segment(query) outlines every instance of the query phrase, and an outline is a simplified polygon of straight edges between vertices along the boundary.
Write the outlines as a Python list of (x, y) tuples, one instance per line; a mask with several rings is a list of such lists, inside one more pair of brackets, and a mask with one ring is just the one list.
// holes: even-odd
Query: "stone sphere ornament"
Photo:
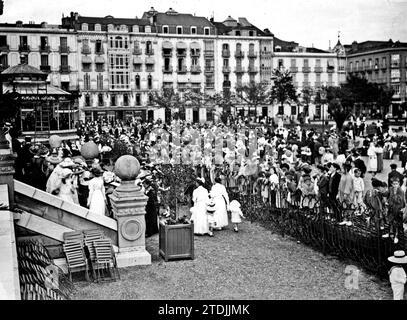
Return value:
[(87, 160), (93, 159), (98, 157), (99, 155), (99, 149), (97, 145), (97, 144), (92, 141), (90, 141), (86, 143), (81, 147), (81, 155)]
[(116, 161), (114, 169), (114, 173), (123, 181), (130, 181), (135, 180), (138, 175), (140, 171), (140, 164), (138, 160), (134, 156), (128, 155), (123, 155)]
[(60, 136), (56, 135), (51, 135), (49, 139), (49, 143), (51, 148), (57, 148), (61, 146), (62, 142), (62, 140)]

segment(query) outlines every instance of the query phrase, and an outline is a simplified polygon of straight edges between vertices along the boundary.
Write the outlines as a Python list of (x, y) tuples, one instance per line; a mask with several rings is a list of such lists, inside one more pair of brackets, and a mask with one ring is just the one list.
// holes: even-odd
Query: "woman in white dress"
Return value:
[(71, 169), (65, 168), (61, 170), (61, 178), (57, 193), (58, 197), (64, 200), (72, 203), (79, 204), (77, 192), (72, 176), (73, 172)]
[(371, 142), (367, 152), (368, 158), (369, 156), (368, 165), (368, 171), (375, 175), (377, 171), (377, 157), (375, 149), (376, 149), (373, 142)]
[(222, 185), (220, 177), (215, 177), (215, 183), (212, 187), (210, 193), (214, 195), (214, 199), (216, 206), (216, 210), (214, 215), (215, 223), (215, 230), (220, 230), (228, 225), (228, 216), (227, 212), (229, 205), (229, 198), (225, 186)]
[(104, 183), (103, 174), (103, 170), (99, 166), (96, 166), (92, 169), (92, 173), (95, 177), (89, 181), (89, 193), (88, 200), (87, 204), (91, 212), (101, 215), (105, 215), (106, 207), (106, 197)]
[(194, 205), (190, 210), (191, 212), (191, 216), (190, 220), (194, 222), (194, 234), (203, 235), (209, 233), (209, 225), (207, 211), (207, 204), (209, 199), (208, 190), (204, 188), (205, 178), (197, 178), (197, 183), (198, 187), (194, 190), (192, 194), (192, 198)]

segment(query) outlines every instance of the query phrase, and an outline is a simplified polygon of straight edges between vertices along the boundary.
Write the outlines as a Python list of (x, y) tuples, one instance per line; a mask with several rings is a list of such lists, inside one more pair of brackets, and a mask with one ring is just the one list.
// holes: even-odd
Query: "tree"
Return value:
[(152, 98), (153, 103), (154, 103), (160, 107), (165, 109), (166, 117), (166, 122), (171, 122), (173, 116), (175, 111), (175, 109), (180, 108), (181, 105), (182, 107), (182, 101), (180, 96), (179, 93), (175, 92), (173, 88), (164, 88), (159, 92), (153, 92), (151, 96)]
[(218, 106), (223, 109), (222, 110), (218, 115), (219, 117), (223, 123), (227, 123), (227, 119), (229, 118), (232, 113), (232, 106), (233, 108), (236, 102), (235, 100), (235, 96), (228, 91), (225, 91), (220, 93), (216, 93), (208, 97), (212, 104)]
[(236, 91), (237, 97), (244, 101), (244, 102), (248, 104), (249, 108), (249, 115), (251, 108), (254, 108), (256, 117), (257, 115), (257, 106), (266, 104), (269, 101), (268, 96), (267, 88), (264, 84), (251, 81), (249, 84), (242, 85), (236, 87)]
[(305, 116), (307, 116), (309, 112), (309, 105), (312, 99), (312, 97), (314, 93), (312, 89), (308, 87), (304, 88), (303, 88), (301, 92), (302, 94), (302, 99), (305, 104), (307, 108), (306, 109)]
[(287, 71), (282, 71), (275, 69), (272, 74), (274, 79), (274, 83), (271, 89), (270, 94), (271, 101), (276, 100), (280, 103), (279, 114), (283, 114), (283, 107), (285, 102), (290, 101), (297, 101), (298, 97), (297, 96), (296, 90), (293, 84), (291, 72)]

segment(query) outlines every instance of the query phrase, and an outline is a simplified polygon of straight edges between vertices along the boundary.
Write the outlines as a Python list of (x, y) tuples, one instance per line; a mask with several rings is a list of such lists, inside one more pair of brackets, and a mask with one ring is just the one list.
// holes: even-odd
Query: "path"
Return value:
[(73, 299), (150, 299), (157, 300), (166, 299), (170, 300), (209, 299), (376, 299), (391, 299), (391, 290), (387, 282), (381, 282), (375, 277), (361, 271), (359, 277), (359, 289), (346, 289), (345, 284), (346, 277), (345, 270), (347, 264), (333, 257), (326, 256), (296, 241), (274, 234), (255, 223), (244, 222), (239, 233), (234, 233), (231, 228), (216, 233), (214, 237), (195, 237), (195, 260), (187, 260), (164, 262), (158, 255), (158, 236), (147, 239), (147, 249), (152, 255), (152, 265), (121, 269), (121, 281), (100, 284), (76, 283), (77, 291)]

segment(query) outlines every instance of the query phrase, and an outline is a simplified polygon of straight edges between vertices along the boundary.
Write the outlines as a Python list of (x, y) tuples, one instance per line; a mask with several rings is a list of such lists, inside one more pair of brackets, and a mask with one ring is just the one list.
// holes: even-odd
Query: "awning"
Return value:
[(91, 57), (87, 56), (83, 56), (82, 59), (82, 63), (87, 64), (91, 64), (92, 62), (92, 61)]
[(145, 64), (155, 64), (155, 59), (152, 57), (146, 57)]
[(96, 56), (95, 59), (95, 63), (98, 64), (104, 64), (105, 62), (104, 57), (102, 56)]
[(165, 49), (171, 49), (173, 48), (172, 43), (168, 41), (164, 41), (162, 44), (162, 48)]
[(139, 57), (134, 57), (133, 62), (133, 64), (142, 64), (143, 62), (141, 58)]
[(178, 49), (187, 49), (187, 44), (184, 42), (177, 42), (176, 47)]
[(334, 63), (333, 60), (328, 60), (328, 67), (334, 67)]
[(200, 44), (197, 42), (193, 42), (190, 44), (190, 48), (193, 49), (200, 49)]

